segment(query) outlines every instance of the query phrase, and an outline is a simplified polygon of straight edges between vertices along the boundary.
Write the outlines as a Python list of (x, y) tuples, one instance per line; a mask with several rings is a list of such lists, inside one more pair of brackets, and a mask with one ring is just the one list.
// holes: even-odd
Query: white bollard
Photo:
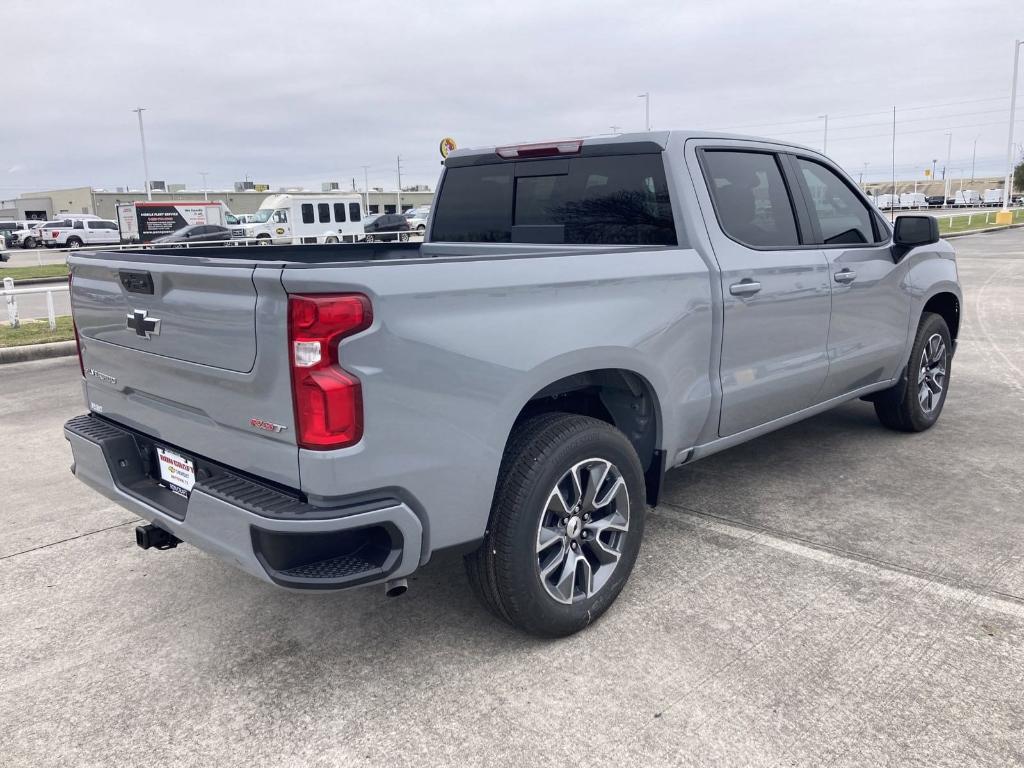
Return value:
[(49, 328), (51, 332), (56, 330), (56, 321), (53, 297), (53, 292), (48, 290), (46, 293), (48, 320)]
[(14, 283), (13, 279), (6, 276), (3, 280), (4, 289), (9, 292), (6, 296), (8, 318), (11, 328), (19, 328), (19, 321), (16, 297), (10, 293), (14, 287)]

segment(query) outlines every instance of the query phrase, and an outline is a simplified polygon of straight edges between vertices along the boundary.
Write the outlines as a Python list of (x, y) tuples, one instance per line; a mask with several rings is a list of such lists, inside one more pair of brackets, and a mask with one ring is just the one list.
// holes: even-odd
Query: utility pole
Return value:
[(396, 199), (396, 213), (401, 213), (401, 191), (402, 187), (401, 182), (401, 160), (400, 155), (397, 158), (397, 179), (398, 185)]
[(818, 115), (819, 118), (824, 118), (824, 126), (823, 147), (822, 154), (827, 154), (827, 148), (828, 126), (828, 114)]
[(364, 214), (369, 216), (369, 197), (368, 174), (368, 167), (370, 167), (366, 165), (361, 166), (364, 171), (364, 185), (365, 195)]
[(645, 131), (651, 131), (650, 108), (650, 92), (646, 92), (637, 96), (645, 100)]
[(1004, 187), (1002, 212), (1007, 212), (1009, 208), (1012, 190), (1013, 173), (1014, 169), (1013, 144), (1014, 127), (1018, 70), (1020, 48), (1024, 41), (1015, 39), (1014, 44), (1013, 75), (1012, 80), (1007, 149), (1007, 169)]
[(976, 152), (977, 142), (979, 137), (976, 137), (973, 142), (972, 156), (971, 177), (971, 182), (973, 183), (975, 178), (976, 156)]
[(950, 194), (950, 186), (951, 182), (950, 171), (952, 135), (952, 132), (947, 133), (948, 139), (946, 164), (943, 170), (943, 178), (945, 183), (944, 188), (944, 205)]
[(207, 181), (208, 172), (199, 172), (199, 174), (203, 180), (203, 188), (204, 200), (208, 200), (208, 196)]
[(619, 132), (620, 126), (612, 125), (610, 127), (612, 134), (616, 134)]
[(144, 133), (142, 112), (145, 111), (145, 108), (139, 107), (131, 111), (137, 113), (144, 167), (145, 181), (145, 187), (147, 196), (147, 200), (152, 200), (152, 195), (148, 167), (148, 161)]
[(933, 158), (932, 164), (931, 181), (935, 182), (936, 176), (936, 172), (937, 158)]
[(893, 197), (892, 205), (890, 209), (891, 215), (891, 220), (895, 222), (895, 211), (897, 195), (896, 186), (896, 128), (896, 106), (893, 106), (893, 113), (892, 142), (892, 175)]
[(860, 185), (863, 189), (864, 184), (863, 181), (864, 175), (869, 165), (869, 162), (864, 162), (863, 167), (860, 174)]

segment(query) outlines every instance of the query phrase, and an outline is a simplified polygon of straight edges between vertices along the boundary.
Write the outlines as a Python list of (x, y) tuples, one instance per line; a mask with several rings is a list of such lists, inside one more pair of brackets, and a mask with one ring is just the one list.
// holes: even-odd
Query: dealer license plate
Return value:
[(195, 483), (195, 470), (193, 461), (177, 453), (161, 447), (157, 447), (157, 452), (160, 476), (161, 480), (166, 483), (170, 490), (182, 496), (187, 498)]

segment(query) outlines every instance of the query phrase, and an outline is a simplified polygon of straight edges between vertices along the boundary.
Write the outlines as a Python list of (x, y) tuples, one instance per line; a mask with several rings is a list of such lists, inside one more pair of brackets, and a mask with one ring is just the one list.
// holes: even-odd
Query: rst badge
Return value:
[(148, 310), (135, 310), (131, 313), (128, 313), (126, 319), (126, 328), (135, 332), (137, 336), (143, 337), (147, 339), (160, 334), (160, 319), (148, 316)]
[(277, 433), (284, 431), (288, 427), (282, 425), (256, 418), (249, 419), (249, 425), (254, 428), (259, 430)]

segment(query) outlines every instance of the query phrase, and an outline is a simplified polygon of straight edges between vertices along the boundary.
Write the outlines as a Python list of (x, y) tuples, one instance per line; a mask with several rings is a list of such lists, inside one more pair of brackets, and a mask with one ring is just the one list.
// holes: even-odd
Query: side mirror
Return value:
[(938, 220), (931, 216), (906, 215), (896, 218), (894, 230), (894, 244), (904, 250), (908, 250), (915, 247), (932, 244), (938, 242), (940, 237)]

